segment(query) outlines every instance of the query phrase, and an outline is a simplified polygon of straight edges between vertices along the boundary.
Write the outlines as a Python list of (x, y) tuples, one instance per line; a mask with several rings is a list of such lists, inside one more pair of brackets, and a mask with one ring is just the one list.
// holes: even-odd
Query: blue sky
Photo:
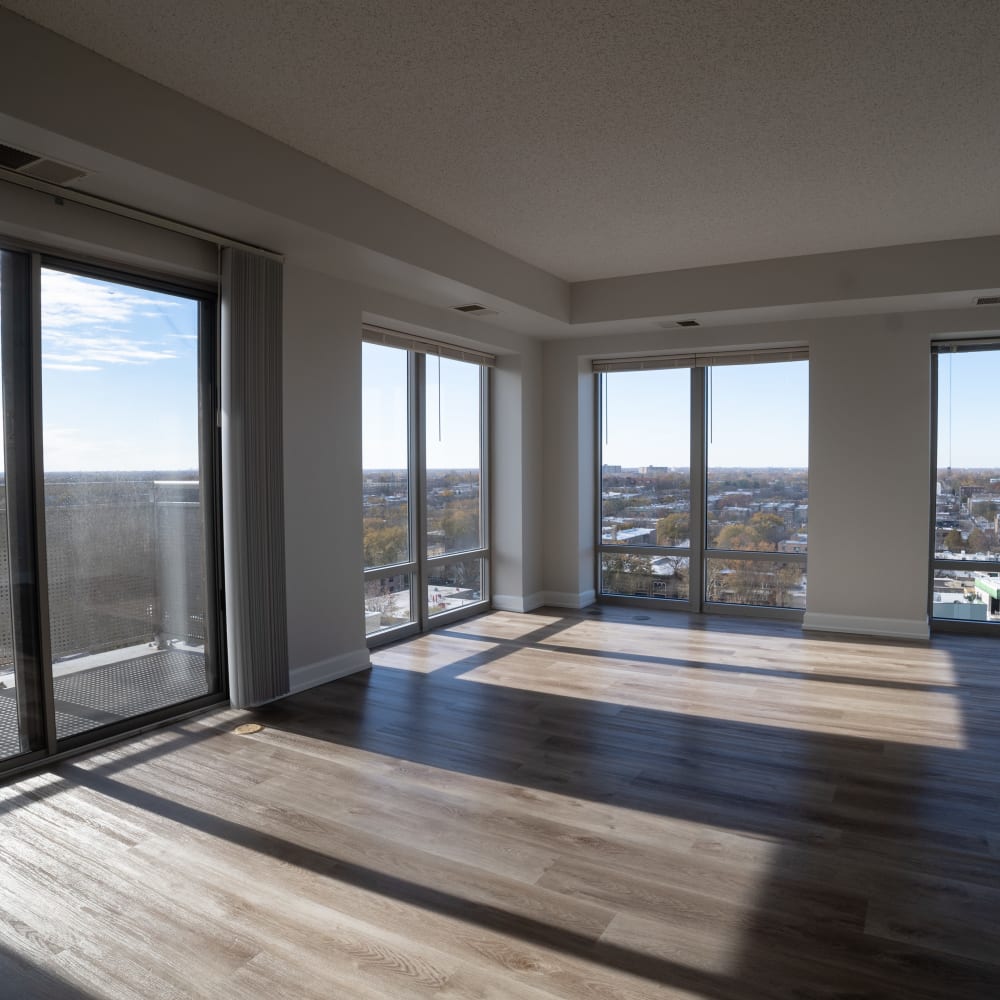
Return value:
[[(197, 329), (198, 305), (192, 300), (44, 268), (42, 275), (43, 421), (46, 471), (189, 470), (198, 465)], [(709, 466), (806, 466), (808, 462), (808, 364), (795, 363), (718, 367), (713, 370), (712, 440), (709, 446)], [(689, 461), (689, 375), (686, 370), (611, 374), (607, 379), (608, 418), (604, 462), (632, 467), (646, 465), (687, 466)], [(1000, 441), (992, 416), (1000, 391), (1000, 351), (939, 356), (939, 466), (1000, 468)], [(438, 359), (427, 357), (427, 446), (429, 468), (473, 468), (479, 464), (478, 366), (447, 359), (440, 361), (441, 399), (440, 440), (438, 422)], [(403, 468), (406, 464), (406, 352), (367, 344), (364, 348), (364, 422), (363, 463), (365, 468)]]
[[(803, 361), (753, 365), (717, 366), (711, 370), (711, 438), (709, 444), (709, 467), (806, 467), (808, 463), (808, 363)], [(602, 442), (604, 463), (633, 467), (648, 465), (686, 467), (690, 464), (690, 372), (686, 369), (612, 373), (607, 376), (607, 413), (606, 442)]]
[(1000, 350), (986, 350), (964, 353), (938, 355), (938, 452), (937, 463), (939, 468), (1000, 468), (1000, 431), (998, 427), (998, 408), (1000, 404)]
[(185, 470), (198, 468), (198, 414), (197, 359), (198, 305), (192, 300), (43, 268), (42, 275), (42, 384), (44, 459), (46, 471)]
[[(427, 468), (432, 469), (465, 469), (478, 467), (480, 459), (479, 394), (479, 367), (470, 363), (426, 356), (426, 424)], [(365, 343), (363, 347), (363, 432), (362, 461), (364, 469), (403, 469), (407, 464), (407, 351)], [(439, 416), (439, 364), (440, 368), (440, 421)]]

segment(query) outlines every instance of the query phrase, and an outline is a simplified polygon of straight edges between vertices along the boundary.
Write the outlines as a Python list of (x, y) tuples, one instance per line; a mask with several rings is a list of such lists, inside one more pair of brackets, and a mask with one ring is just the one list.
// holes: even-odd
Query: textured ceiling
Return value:
[(295, 0), (2, 0), (5, 6), (111, 59), (255, 128), (554, 274), (574, 280), (811, 253), (1000, 233), (1000, 62), (995, 47), (1000, 11), (997, 0), (726, 0), (630, 3), (625, 0), (433, 0)]

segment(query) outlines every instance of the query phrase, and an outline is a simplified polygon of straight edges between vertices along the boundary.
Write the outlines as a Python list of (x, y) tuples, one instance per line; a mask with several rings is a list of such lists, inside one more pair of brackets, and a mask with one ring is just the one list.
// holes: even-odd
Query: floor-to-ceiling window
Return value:
[(933, 381), (935, 399), (935, 459), (933, 471), (934, 520), (932, 534), (930, 608), (932, 622), (939, 627), (971, 628), (1000, 626), (1000, 438), (998, 434), (997, 401), (1000, 384), (1000, 342), (965, 342), (935, 345)]
[(34, 759), (216, 700), (223, 691), (217, 624), (216, 547), (217, 476), (215, 295), (209, 291), (13, 249), (0, 255), (0, 347), (2, 351), (4, 441), (2, 474), (3, 528), (0, 553), (0, 758)]
[(808, 364), (803, 351), (595, 361), (598, 374), (600, 459), (598, 560), (599, 592), (605, 597), (656, 598), (690, 610), (730, 606), (799, 610), (805, 607), (808, 530)]
[(396, 638), (443, 623), (487, 605), (489, 564), (487, 449), (488, 374), (492, 358), (392, 332), (366, 329), (363, 347), (363, 530), (365, 573), (365, 628), (370, 639)]

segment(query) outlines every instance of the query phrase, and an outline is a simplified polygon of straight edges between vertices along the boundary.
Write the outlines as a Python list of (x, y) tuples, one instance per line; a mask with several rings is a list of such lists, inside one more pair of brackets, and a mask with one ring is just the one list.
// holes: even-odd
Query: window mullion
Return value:
[(428, 625), (427, 586), (427, 515), (426, 492), (427, 487), (426, 466), (426, 354), (410, 351), (409, 429), (411, 510), (411, 533), (415, 550), (411, 555), (417, 567), (411, 581), (411, 615), (419, 624), (420, 630), (424, 631)]
[(690, 467), (690, 509), (689, 516), (690, 538), (689, 588), (689, 611), (696, 613), (702, 612), (705, 597), (704, 588), (706, 526), (707, 467), (706, 414), (706, 367), (693, 367), (691, 371), (691, 388), (690, 397), (691, 413), (690, 422), (691, 434)]

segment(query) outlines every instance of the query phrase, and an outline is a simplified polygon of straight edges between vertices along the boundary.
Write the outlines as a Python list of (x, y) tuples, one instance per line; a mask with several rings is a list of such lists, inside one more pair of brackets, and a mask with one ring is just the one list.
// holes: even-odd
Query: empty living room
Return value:
[(129, 0), (0, 0), (0, 996), (28, 1000), (287, 998), (291, 1000), (993, 1000), (1000, 995), (1000, 202), (1000, 64), (992, 51), (1000, 14), (994, 2), (633, 2), (179, 0), (167, 6)]

